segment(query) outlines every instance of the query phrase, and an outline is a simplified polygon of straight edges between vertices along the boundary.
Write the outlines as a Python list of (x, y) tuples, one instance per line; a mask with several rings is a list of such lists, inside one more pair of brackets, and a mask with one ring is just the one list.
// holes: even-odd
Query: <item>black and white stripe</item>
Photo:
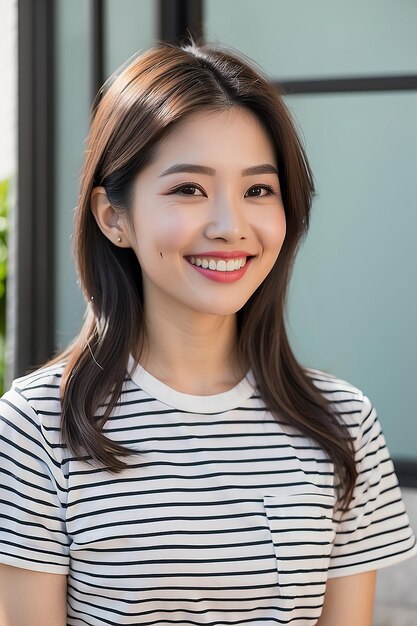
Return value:
[(355, 438), (359, 476), (350, 508), (343, 515), (336, 500), (334, 467), (315, 442), (273, 418), (265, 409), (251, 374), (232, 390), (212, 396), (190, 396), (171, 389), (137, 366), (126, 379), (119, 403), (105, 426), (107, 436), (139, 452), (130, 458), (128, 470), (116, 475), (76, 459), (60, 441), (59, 387), (63, 366), (51, 366), (17, 380), (0, 401), (0, 562), (44, 572), (68, 574), (68, 625), (136, 624), (166, 626), (174, 624), (241, 624), (257, 626), (268, 624), (313, 625), (320, 615), (327, 578), (371, 570), (396, 563), (417, 553), (417, 548), (377, 414), (369, 399), (355, 386), (320, 370), (308, 370), (312, 380), (339, 410)]

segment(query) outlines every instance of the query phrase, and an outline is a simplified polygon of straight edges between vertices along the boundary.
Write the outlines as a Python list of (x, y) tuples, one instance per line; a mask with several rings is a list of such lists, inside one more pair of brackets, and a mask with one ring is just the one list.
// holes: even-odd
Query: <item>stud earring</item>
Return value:
[(120, 244), (122, 241), (122, 237), (120, 235), (117, 237), (117, 240)]

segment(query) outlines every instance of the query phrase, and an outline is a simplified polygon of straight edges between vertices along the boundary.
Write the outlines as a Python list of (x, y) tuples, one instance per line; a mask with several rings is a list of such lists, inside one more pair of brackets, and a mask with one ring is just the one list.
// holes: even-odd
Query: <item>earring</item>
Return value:
[(117, 237), (117, 240), (120, 244), (122, 241), (122, 237), (120, 235)]

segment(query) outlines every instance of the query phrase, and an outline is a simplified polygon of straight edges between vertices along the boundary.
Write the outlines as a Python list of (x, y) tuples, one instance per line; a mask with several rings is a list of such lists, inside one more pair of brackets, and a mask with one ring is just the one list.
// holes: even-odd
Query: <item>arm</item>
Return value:
[(62, 574), (53, 574), (36, 571), (0, 564), (0, 626), (44, 626), (48, 624), (55, 626), (66, 626), (67, 602), (66, 596), (67, 592), (67, 576)]
[(372, 626), (372, 619), (376, 581), (376, 571), (368, 571), (363, 573), (328, 579), (327, 584), (322, 613), (315, 626), (365, 626)]

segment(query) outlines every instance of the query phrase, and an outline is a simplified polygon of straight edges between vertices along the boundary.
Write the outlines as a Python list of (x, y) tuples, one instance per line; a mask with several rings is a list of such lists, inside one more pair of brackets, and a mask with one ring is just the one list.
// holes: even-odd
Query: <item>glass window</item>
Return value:
[(206, 0), (204, 5), (206, 38), (236, 47), (261, 65), (270, 76), (281, 80), (287, 79), (341, 76), (388, 75), (413, 73), (417, 72), (417, 3), (413, 0), (403, 0), (399, 3), (391, 0), (351, 0), (347, 2), (336, 2), (330, 0), (247, 0)]
[(157, 3), (152, 0), (110, 0), (105, 0), (104, 38), (105, 46), (105, 79), (122, 64), (126, 63), (129, 58), (141, 49), (146, 49), (152, 46), (157, 35)]
[[(366, 392), (379, 399), (381, 417), (393, 456), (416, 458), (417, 427), (413, 392), (417, 367), (417, 293), (416, 288), (417, 248), (415, 244), (417, 229), (417, 209), (415, 187), (417, 176), (417, 126), (416, 122), (417, 92), (397, 92), (373, 94), (292, 96), (286, 100), (302, 130), (308, 157), (314, 173), (317, 193), (313, 206), (310, 230), (297, 258), (290, 289), (289, 308), (294, 348), (303, 363), (332, 371), (361, 387), (361, 381), (367, 381)], [(368, 354), (372, 360), (378, 367), (369, 367)]]

